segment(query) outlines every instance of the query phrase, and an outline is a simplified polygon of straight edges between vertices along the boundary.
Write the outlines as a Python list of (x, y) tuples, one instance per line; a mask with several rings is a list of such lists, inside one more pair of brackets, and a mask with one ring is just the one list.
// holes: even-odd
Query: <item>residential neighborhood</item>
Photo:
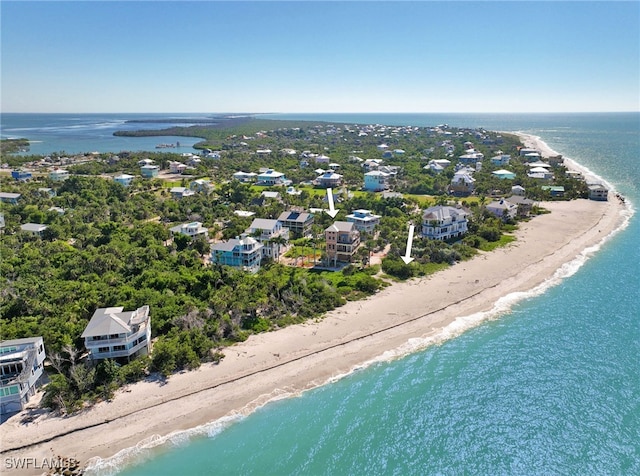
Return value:
[[(1, 264), (5, 276), (37, 275), (43, 289), (30, 301), (14, 301), (10, 290), (2, 311), (8, 316), (27, 314), (52, 317), (60, 333), (41, 332), (54, 359), (68, 359), (62, 370), (82, 366), (98, 369), (103, 379), (114, 360), (127, 376), (107, 384), (89, 383), (95, 399), (128, 379), (142, 378), (148, 370), (167, 375), (176, 370), (197, 367), (202, 360), (221, 359), (224, 353), (211, 350), (246, 338), (250, 333), (274, 329), (376, 292), (393, 280), (421, 276), (511, 242), (518, 223), (542, 212), (540, 201), (584, 198), (599, 201), (607, 200), (607, 188), (601, 184), (586, 184), (581, 176), (568, 173), (560, 157), (545, 157), (536, 150), (524, 148), (516, 137), (480, 129), (315, 123), (274, 123), (274, 128), (259, 127), (254, 133), (213, 132), (193, 153), (155, 152), (61, 155), (25, 159), (11, 157), (0, 175), (0, 231), (7, 256), (42, 255), (19, 264), (14, 258)], [(3, 408), (21, 408), (40, 377), (29, 383), (11, 384)], [(67, 403), (50, 392), (45, 395), (46, 404), (68, 411), (84, 397), (69, 385), (58, 391), (71, 395)], [(8, 337), (34, 336), (29, 329), (7, 328)], [(416, 227), (415, 240), (406, 248), (409, 225)], [(6, 374), (13, 379), (19, 367), (10, 367)], [(13, 281), (11, 286), (22, 286), (24, 281)]]

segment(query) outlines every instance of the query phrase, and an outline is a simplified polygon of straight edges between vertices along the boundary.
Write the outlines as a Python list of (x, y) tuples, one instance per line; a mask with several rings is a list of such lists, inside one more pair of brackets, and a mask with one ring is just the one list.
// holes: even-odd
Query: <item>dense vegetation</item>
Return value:
[[(42, 335), (55, 371), (45, 397), (46, 405), (72, 412), (84, 400), (108, 396), (120, 385), (143, 377), (149, 369), (167, 376), (177, 369), (192, 369), (202, 362), (224, 358), (223, 347), (246, 339), (251, 333), (268, 331), (319, 316), (349, 300), (374, 294), (391, 280), (427, 274), (509, 241), (514, 224), (495, 218), (484, 209), (485, 196), (468, 198), (457, 203), (473, 210), (469, 234), (461, 242), (449, 243), (415, 239), (410, 266), (400, 260), (405, 251), (409, 223), (420, 224), (424, 207), (450, 200), (444, 193), (454, 167), (434, 176), (422, 168), (427, 159), (447, 156), (437, 145), (442, 138), (429, 129), (413, 129), (391, 134), (359, 136), (349, 128), (313, 124), (251, 120), (230, 129), (202, 127), (203, 147), (222, 151), (222, 160), (204, 160), (190, 171), (190, 176), (178, 176), (172, 181), (136, 179), (129, 188), (97, 175), (119, 172), (139, 173), (138, 161), (149, 157), (164, 169), (170, 160), (185, 160), (173, 153), (103, 154), (66, 168), (76, 175), (59, 184), (42, 177), (20, 184), (3, 177), (1, 190), (21, 192), (19, 205), (1, 204), (6, 224), (0, 243), (0, 316), (0, 333), (5, 339)], [(339, 272), (317, 271), (269, 261), (256, 275), (209, 263), (209, 243), (203, 239), (170, 238), (169, 226), (194, 220), (202, 222), (216, 239), (226, 239), (244, 233), (252, 219), (235, 215), (234, 210), (251, 210), (260, 218), (275, 218), (292, 206), (324, 208), (325, 192), (303, 185), (301, 195), (282, 194), (281, 199), (261, 199), (261, 188), (229, 180), (236, 170), (254, 171), (267, 166), (284, 172), (296, 183), (315, 179), (314, 166), (299, 167), (299, 157), (280, 153), (283, 147), (325, 153), (338, 163), (350, 191), (362, 187), (362, 164), (352, 158), (380, 158), (376, 145), (383, 141), (406, 152), (384, 162), (400, 168), (393, 188), (410, 193), (404, 197), (384, 198), (372, 193), (336, 191), (338, 221), (354, 209), (368, 209), (383, 216), (375, 236), (364, 236), (354, 264)], [(81, 333), (97, 307), (119, 306), (132, 309), (149, 304), (154, 342), (152, 357), (121, 365), (109, 360), (93, 366), (83, 359)], [(168, 185), (186, 185), (197, 176), (211, 179), (216, 190), (179, 200), (170, 197)], [(323, 230), (334, 221), (327, 214), (317, 214), (312, 237), (296, 241), (296, 250), (324, 250)], [(488, 158), (500, 148), (514, 156), (520, 143), (511, 136), (499, 137), (478, 146)], [(483, 172), (476, 175), (482, 196), (504, 185)], [(30, 222), (49, 225), (42, 239), (21, 232), (19, 225)], [(464, 152), (464, 142), (477, 137), (472, 130), (450, 136), (458, 153)], [(370, 254), (389, 249), (381, 266), (370, 266)], [(271, 148), (275, 152), (269, 157), (257, 157), (255, 148)], [(38, 189), (46, 186), (55, 190), (55, 197)]]
[(0, 156), (5, 156), (8, 154), (18, 152), (24, 150), (28, 150), (30, 145), (28, 139), (19, 138), (17, 139), (4, 139), (0, 140)]

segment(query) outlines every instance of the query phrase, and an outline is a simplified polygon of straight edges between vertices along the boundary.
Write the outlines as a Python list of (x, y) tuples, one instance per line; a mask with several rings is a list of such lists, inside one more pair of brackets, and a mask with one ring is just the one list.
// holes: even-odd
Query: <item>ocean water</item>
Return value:
[[(397, 358), (383, 358), (325, 386), (264, 405), (245, 417), (234, 416), (165, 438), (152, 439), (98, 464), (91, 474), (151, 475), (166, 474), (205, 475), (404, 475), (451, 474), (566, 475), (640, 475), (640, 221), (635, 213), (622, 229), (559, 270), (547, 283), (522, 295), (505, 297), (494, 312), (461, 320), (462, 333)], [(634, 206), (640, 198), (640, 113), (618, 114), (552, 114), (272, 115), (277, 118), (426, 126), (445, 123), (454, 126), (525, 132), (542, 137), (553, 149), (602, 177)], [(417, 348), (425, 347), (419, 342), (410, 343)]]

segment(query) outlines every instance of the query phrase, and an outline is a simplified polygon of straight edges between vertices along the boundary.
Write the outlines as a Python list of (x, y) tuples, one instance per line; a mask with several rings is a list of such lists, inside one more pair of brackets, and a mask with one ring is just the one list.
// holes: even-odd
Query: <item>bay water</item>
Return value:
[[(246, 416), (232, 416), (203, 426), (135, 447), (97, 465), (90, 473), (134, 476), (166, 474), (205, 475), (307, 475), (548, 474), (640, 474), (640, 219), (631, 213), (624, 227), (559, 270), (548, 282), (529, 292), (505, 297), (498, 308), (481, 321), (472, 318), (465, 332), (399, 358), (379, 361), (313, 390), (266, 404)], [(640, 114), (634, 113), (595, 114), (280, 114), (266, 116), (276, 118), (423, 126), (483, 127), (490, 130), (519, 131), (539, 136), (552, 148), (598, 175), (627, 199), (631, 211), (640, 198)]]

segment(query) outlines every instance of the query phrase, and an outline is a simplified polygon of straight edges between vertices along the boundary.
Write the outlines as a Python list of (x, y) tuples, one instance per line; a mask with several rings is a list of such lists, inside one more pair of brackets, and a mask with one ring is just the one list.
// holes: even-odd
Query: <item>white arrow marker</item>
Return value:
[(413, 224), (409, 226), (409, 233), (407, 241), (407, 244), (405, 256), (402, 257), (402, 260), (406, 263), (404, 264), (409, 264), (414, 259), (410, 257), (414, 232), (414, 226)]
[(334, 209), (334, 201), (333, 197), (332, 190), (331, 188), (327, 188), (327, 195), (329, 206), (329, 211), (325, 212), (333, 218), (338, 214), (339, 210)]

